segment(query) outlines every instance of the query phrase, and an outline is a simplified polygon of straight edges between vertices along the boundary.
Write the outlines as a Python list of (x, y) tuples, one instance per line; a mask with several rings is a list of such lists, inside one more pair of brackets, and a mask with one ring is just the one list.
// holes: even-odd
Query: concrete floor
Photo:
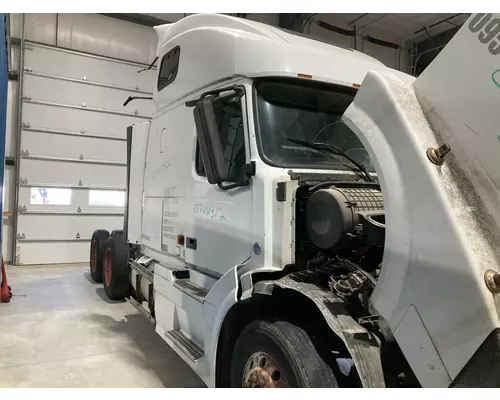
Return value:
[(138, 387), (142, 388), (161, 387), (204, 387), (203, 383), (194, 373), (154, 331), (153, 327), (127, 301), (117, 302), (108, 300), (101, 285), (93, 282), (86, 266), (60, 266), (8, 267), (8, 279), (14, 295), (10, 303), (0, 303), (0, 387)]

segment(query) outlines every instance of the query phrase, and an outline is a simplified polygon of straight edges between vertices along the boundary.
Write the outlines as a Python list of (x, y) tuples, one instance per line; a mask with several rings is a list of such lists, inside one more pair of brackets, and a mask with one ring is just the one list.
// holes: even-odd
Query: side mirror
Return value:
[(210, 184), (219, 184), (229, 179), (229, 164), (223, 157), (224, 152), (218, 131), (213, 103), (208, 97), (197, 101), (194, 111), (194, 116), (201, 155), (204, 163), (207, 179)]

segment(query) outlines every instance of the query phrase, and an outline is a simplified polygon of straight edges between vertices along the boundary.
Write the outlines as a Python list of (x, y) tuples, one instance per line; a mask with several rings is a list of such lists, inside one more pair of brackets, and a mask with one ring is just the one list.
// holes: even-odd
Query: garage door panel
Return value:
[(155, 71), (136, 73), (142, 66), (28, 42), (24, 52), (22, 105), (21, 150), (19, 165), (20, 175), (17, 221), (16, 258), (18, 263), (31, 264), (89, 262), (89, 240), (94, 230), (101, 228), (110, 230), (123, 228), (126, 179), (126, 134), (129, 126), (149, 120), (153, 109), (152, 102), (147, 100), (136, 101), (123, 108), (123, 102), (131, 95), (148, 96), (153, 90)]
[(24, 85), (28, 88), (24, 91), (25, 96), (35, 100), (61, 103), (69, 105), (79, 106), (84, 105), (89, 108), (99, 108), (113, 111), (135, 113), (143, 115), (151, 115), (153, 110), (152, 101), (148, 100), (138, 100), (131, 103), (126, 107), (123, 106), (124, 101), (130, 96), (134, 96), (138, 93), (87, 84), (48, 78), (26, 74), (24, 80)]
[(86, 186), (119, 187), (125, 188), (126, 184), (126, 167), (105, 165), (64, 162), (58, 162), (34, 160), (23, 158), (20, 167), (20, 175), (21, 179), (27, 179), (29, 183), (39, 183), (56, 185), (57, 184), (78, 186), (80, 181)]
[(114, 190), (102, 190), (98, 188), (90, 188), (77, 186), (69, 187), (49, 187), (41, 185), (28, 185), (19, 188), (19, 206), (22, 210), (22, 213), (41, 213), (75, 214), (79, 213), (86, 214), (107, 214), (114, 215), (118, 214), (123, 215), (125, 211), (125, 190), (117, 188)]
[(39, 105), (25, 102), (23, 105), (23, 122), (31, 127), (73, 132), (77, 133), (83, 131), (87, 133), (92, 134), (111, 136), (126, 138), (126, 130), (128, 126), (144, 121), (143, 119), (118, 115), (99, 113), (86, 110), (71, 109), (51, 106)]
[(93, 81), (110, 84), (121, 85), (125, 84), (131, 88), (137, 88), (144, 91), (152, 92), (154, 79), (156, 71), (152, 70), (137, 73), (137, 71), (144, 68), (142, 65), (126, 63), (118, 61), (113, 61), (96, 57), (90, 57), (74, 52), (67, 52), (63, 50), (29, 43), (28, 48), (32, 49), (25, 52), (25, 68), (31, 68), (33, 72), (40, 72), (52, 75), (61, 76), (76, 79), (83, 79), (84, 77), (89, 81)]
[(94, 230), (99, 229), (106, 229), (110, 231), (123, 228), (123, 216), (97, 216), (75, 215), (58, 215), (50, 214), (46, 215), (26, 214), (21, 213), (19, 216), (18, 229), (20, 233), (25, 235), (26, 239), (75, 239), (78, 232), (81, 239), (90, 239)]
[(90, 246), (90, 241), (68, 242), (21, 242), (18, 242), (16, 254), (16, 264), (53, 264), (66, 263), (89, 262)]
[(80, 136), (73, 136), (63, 135), (34, 131), (24, 131), (21, 140), (21, 149), (28, 150), (31, 155), (35, 155), (78, 158), (83, 155), (84, 159), (119, 162), (126, 162), (126, 157), (127, 143), (123, 141), (104, 139), (98, 139), (90, 137)]

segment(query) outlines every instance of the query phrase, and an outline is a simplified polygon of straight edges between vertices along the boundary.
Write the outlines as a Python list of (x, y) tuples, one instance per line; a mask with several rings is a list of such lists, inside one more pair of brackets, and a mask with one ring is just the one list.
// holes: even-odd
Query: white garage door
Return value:
[(95, 229), (122, 229), (125, 200), (126, 162), (126, 129), (129, 125), (143, 121), (151, 116), (152, 105), (150, 100), (135, 100), (124, 108), (123, 104), (129, 95), (151, 96), (155, 71), (137, 72), (143, 65), (27, 42), (24, 54), (21, 145), (19, 196), (17, 219), (16, 264), (38, 264), (83, 262), (88, 261), (90, 237)]

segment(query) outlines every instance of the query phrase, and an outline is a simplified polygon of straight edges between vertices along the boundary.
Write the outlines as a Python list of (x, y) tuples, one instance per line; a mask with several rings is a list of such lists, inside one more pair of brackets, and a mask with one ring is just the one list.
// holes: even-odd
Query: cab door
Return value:
[[(210, 184), (207, 179), (205, 167), (197, 139), (195, 139), (194, 164), (193, 173), (195, 180), (190, 231), (185, 244), (187, 263), (202, 271), (205, 271), (215, 276), (221, 276), (236, 265), (245, 262), (252, 254), (252, 184), (227, 190), (216, 184)], [(230, 182), (240, 182), (245, 174), (245, 167), (250, 161), (248, 129), (245, 110), (245, 97), (239, 96), (220, 96), (213, 102), (218, 133), (224, 157), (229, 166), (229, 172)]]

